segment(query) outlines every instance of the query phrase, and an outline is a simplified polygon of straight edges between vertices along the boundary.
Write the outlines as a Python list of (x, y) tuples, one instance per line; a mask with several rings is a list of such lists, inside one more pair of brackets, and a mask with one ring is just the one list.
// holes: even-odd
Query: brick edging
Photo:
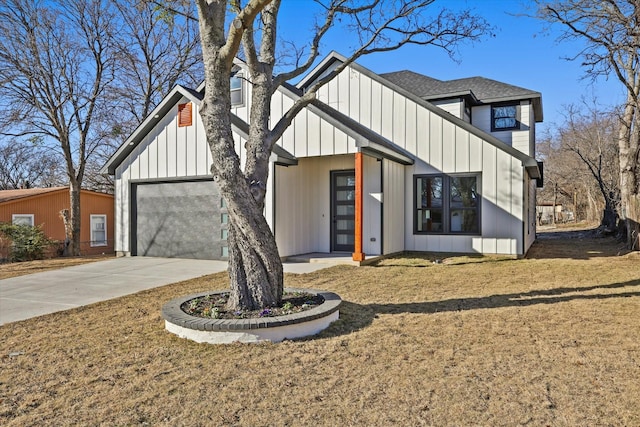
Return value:
[(223, 290), (203, 292), (180, 297), (171, 300), (162, 307), (162, 315), (163, 319), (175, 325), (190, 329), (204, 331), (227, 331), (250, 330), (283, 326), (302, 323), (325, 317), (338, 310), (342, 302), (341, 298), (336, 294), (331, 292), (309, 289), (286, 288), (284, 292), (302, 292), (321, 296), (325, 299), (322, 304), (306, 311), (281, 316), (243, 319), (210, 319), (189, 315), (180, 308), (184, 302), (200, 297), (230, 292), (227, 290)]

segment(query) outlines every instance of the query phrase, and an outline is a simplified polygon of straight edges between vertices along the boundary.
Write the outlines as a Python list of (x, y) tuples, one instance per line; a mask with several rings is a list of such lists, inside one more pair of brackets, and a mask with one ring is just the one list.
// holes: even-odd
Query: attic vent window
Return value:
[(180, 104), (178, 106), (178, 126), (181, 127), (192, 126), (192, 103), (188, 103)]

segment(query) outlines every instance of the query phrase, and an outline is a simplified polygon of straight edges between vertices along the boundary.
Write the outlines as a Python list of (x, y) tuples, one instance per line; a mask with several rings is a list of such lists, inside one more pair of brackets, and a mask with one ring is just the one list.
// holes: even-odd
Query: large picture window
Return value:
[(415, 175), (414, 180), (415, 208), (414, 213), (414, 234), (434, 233), (449, 234), (480, 234), (480, 215), (479, 211), (480, 199), (478, 188), (480, 180), (478, 174), (472, 175)]
[(518, 107), (515, 103), (510, 105), (496, 105), (492, 106), (492, 131), (498, 131), (518, 129), (519, 128)]

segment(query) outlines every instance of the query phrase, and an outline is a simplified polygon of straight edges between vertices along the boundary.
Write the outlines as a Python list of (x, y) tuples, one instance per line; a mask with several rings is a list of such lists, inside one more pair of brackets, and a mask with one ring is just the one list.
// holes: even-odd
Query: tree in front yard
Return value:
[[(278, 16), (281, 10), (281, 0), (196, 0), (205, 73), (205, 93), (200, 112), (204, 125), (213, 160), (211, 171), (227, 204), (230, 219), (229, 236), (229, 273), (231, 285), (230, 309), (255, 309), (279, 304), (283, 290), (283, 272), (275, 239), (263, 215), (269, 160), (273, 146), (300, 111), (315, 99), (318, 89), (332, 79), (360, 56), (393, 50), (409, 44), (438, 46), (453, 54), (456, 44), (465, 40), (476, 40), (490, 31), (486, 21), (465, 11), (455, 13), (435, 8), (433, 0), (369, 0), (365, 1), (321, 0), (315, 2), (319, 17), (308, 46), (303, 49), (299, 46), (283, 53), (276, 50), (280, 43), (277, 32)], [(359, 34), (361, 45), (348, 53), (346, 61), (312, 85), (277, 122), (271, 122), (271, 97), (280, 85), (300, 76), (311, 68), (320, 53), (320, 42), (332, 27), (337, 24), (344, 26), (343, 30)], [(248, 81), (252, 86), (249, 136), (245, 146), (247, 158), (244, 170), (235, 151), (231, 123), (230, 78), (236, 57), (243, 57), (249, 70)], [(289, 71), (277, 72), (283, 68), (278, 59), (288, 55), (294, 64)], [(168, 1), (163, 4), (170, 9), (172, 2)], [(290, 6), (290, 2), (284, 2), (282, 8)]]

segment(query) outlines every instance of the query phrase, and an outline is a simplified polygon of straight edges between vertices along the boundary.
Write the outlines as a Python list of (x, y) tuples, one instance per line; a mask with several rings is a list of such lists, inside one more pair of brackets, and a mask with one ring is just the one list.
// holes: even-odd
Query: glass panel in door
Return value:
[(331, 196), (332, 214), (331, 237), (331, 250), (338, 252), (353, 252), (354, 248), (355, 224), (355, 173), (352, 169), (351, 171), (333, 171), (331, 174)]

